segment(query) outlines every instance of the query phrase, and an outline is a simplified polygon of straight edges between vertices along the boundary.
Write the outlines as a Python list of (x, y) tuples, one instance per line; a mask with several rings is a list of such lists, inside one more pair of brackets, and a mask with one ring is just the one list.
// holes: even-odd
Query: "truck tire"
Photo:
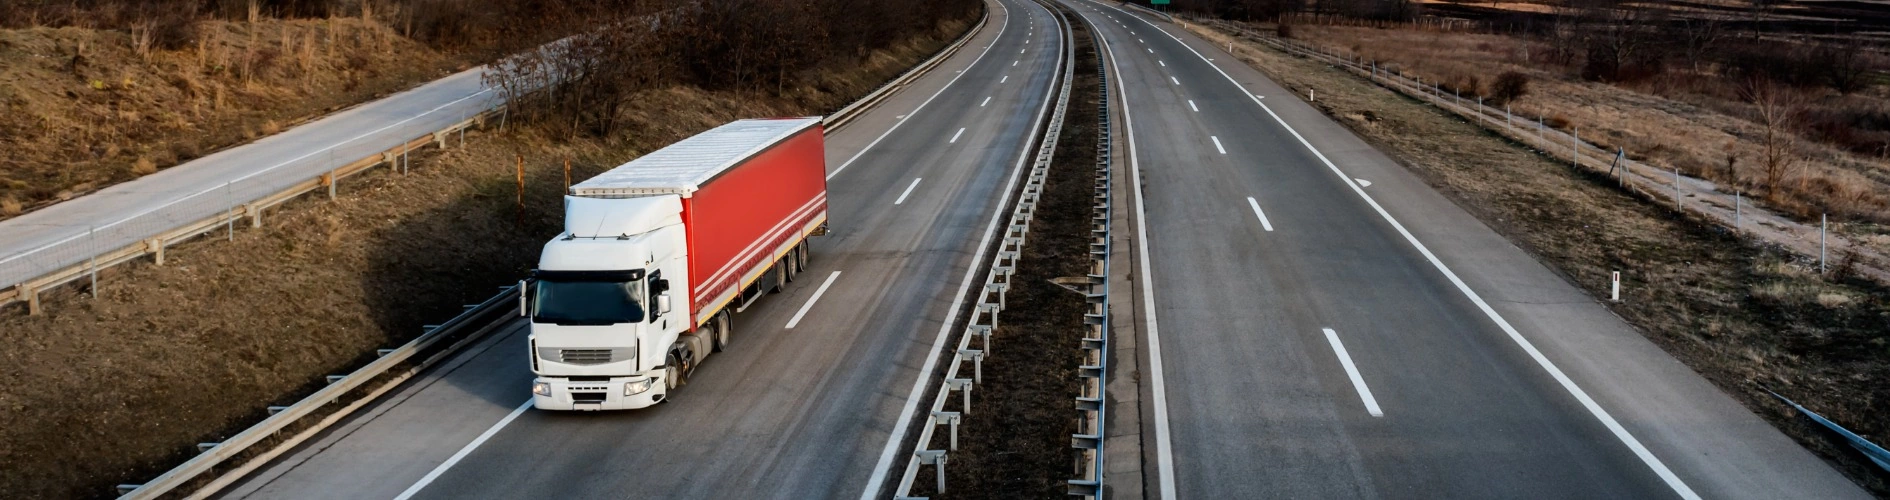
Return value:
[(728, 348), (732, 334), (732, 325), (728, 314), (724, 312), (716, 315), (710, 322), (714, 330), (712, 340), (714, 352), (725, 352)]
[(784, 258), (781, 265), (785, 268), (785, 281), (790, 283), (796, 280), (801, 269), (799, 263), (800, 259), (798, 255), (800, 250), (797, 248), (788, 253)]
[(798, 248), (797, 254), (797, 267), (802, 270), (805, 270), (810, 258), (810, 246), (807, 240), (803, 239)]
[[(666, 356), (665, 378), (667, 389), (671, 391), (675, 390), (686, 384), (687, 373), (680, 359), (673, 351)], [(666, 395), (665, 400), (674, 398)]]
[(784, 290), (784, 286), (787, 280), (786, 268), (789, 263), (787, 259), (783, 259), (775, 264), (773, 271), (775, 275), (773, 284), (769, 291), (771, 293), (779, 293)]

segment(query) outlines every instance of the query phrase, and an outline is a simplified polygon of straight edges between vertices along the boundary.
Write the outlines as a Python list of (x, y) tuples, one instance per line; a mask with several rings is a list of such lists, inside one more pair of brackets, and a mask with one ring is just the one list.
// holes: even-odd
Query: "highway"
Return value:
[(464, 120), (502, 102), (497, 93), (482, 85), (483, 65), (359, 106), (352, 107), (254, 142), (230, 148), (151, 174), (0, 222), (0, 286), (11, 286), (62, 266), (81, 263), (95, 254), (120, 248), (198, 220), (221, 214), (235, 206), (265, 196)]
[(1117, 133), (1135, 177), (1137, 335), (1146, 341), (1140, 361), (1145, 494), (1158, 498), (1868, 498), (1859, 488), (1650, 342), (1617, 317), (1370, 145), (1261, 74), (1174, 25), (1102, 2), (1063, 0), (1097, 28), (1106, 42), (1121, 112)]
[(668, 402), (645, 410), (602, 413), (559, 413), (529, 410), (529, 373), (524, 324), (516, 320), (224, 491), (222, 496), (244, 498), (829, 498), (858, 496), (866, 487), (954, 301), (1009, 188), (1013, 185), (1048, 102), (1063, 40), (1046, 8), (1025, 0), (989, 0), (990, 22), (964, 48), (911, 86), (827, 138), (831, 235), (813, 239), (811, 267), (781, 294), (768, 297), (736, 316), (731, 351), (712, 356)]

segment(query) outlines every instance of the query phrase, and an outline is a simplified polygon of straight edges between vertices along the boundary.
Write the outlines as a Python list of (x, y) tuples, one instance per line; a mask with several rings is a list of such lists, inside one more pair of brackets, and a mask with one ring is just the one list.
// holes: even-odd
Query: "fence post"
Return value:
[(1734, 229), (1736, 234), (1741, 233), (1742, 219), (1742, 212), (1741, 208), (1742, 202), (1742, 193), (1736, 190), (1735, 195), (1735, 222)]
[(227, 237), (226, 241), (233, 241), (235, 215), (234, 211), (235, 203), (232, 186), (234, 181), (226, 182), (226, 203), (228, 207), (226, 210)]
[(1572, 166), (1579, 167), (1579, 151), (1578, 147), (1579, 141), (1579, 128), (1571, 128), (1571, 162)]
[(1513, 127), (1511, 108), (1510, 104), (1506, 103), (1505, 106), (1505, 127)]
[(99, 252), (97, 247), (96, 232), (96, 227), (95, 225), (88, 228), (88, 238), (92, 248), (90, 252), (92, 255), (89, 260), (90, 288), (89, 290), (92, 298), (96, 299), (100, 296), (98, 294), (97, 271), (97, 255)]
[(1674, 188), (1676, 205), (1676, 209), (1684, 213), (1681, 185), (1681, 177), (1677, 167), (1677, 166), (1673, 168), (1674, 176)]
[(1819, 234), (1820, 248), (1819, 265), (1820, 273), (1823, 274), (1827, 271), (1826, 259), (1827, 249), (1826, 238), (1828, 222), (1828, 214), (1821, 214), (1820, 235)]

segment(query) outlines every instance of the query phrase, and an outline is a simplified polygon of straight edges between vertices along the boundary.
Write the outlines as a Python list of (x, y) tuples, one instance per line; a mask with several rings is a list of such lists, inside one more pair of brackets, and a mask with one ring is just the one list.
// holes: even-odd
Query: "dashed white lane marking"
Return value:
[(1227, 153), (1219, 140), (1217, 136), (1211, 136), (1212, 141), (1220, 154), (1224, 155)]
[(1273, 227), (1271, 225), (1269, 220), (1259, 206), (1255, 198), (1251, 197), (1247, 197), (1251, 208), (1262, 225), (1264, 230), (1269, 232), (1273, 231)]
[(962, 134), (967, 128), (962, 128), (956, 132), (948, 142), (951, 143), (955, 143), (956, 141)]
[(901, 195), (895, 200), (895, 205), (899, 205), (903, 203), (916, 187), (922, 180), (922, 178), (916, 178)]
[(982, 107), (986, 106), (991, 99), (993, 97), (987, 96), (980, 105), (980, 107)]
[(786, 329), (793, 329), (803, 318), (809, 311), (814, 304), (818, 301), (841, 274), (841, 271), (834, 271), (822, 284), (802, 307), (796, 313), (785, 326)]
[(1369, 389), (1363, 380), (1360, 374), (1335, 331), (1329, 328), (1324, 328), (1323, 331), (1331, 346), (1335, 352), (1353, 385), (1359, 394), (1369, 414), (1375, 417), (1382, 417), (1383, 413)]
[(1195, 112), (1199, 112), (1199, 110), (1194, 101), (1188, 99), (1188, 103), (1191, 109)]

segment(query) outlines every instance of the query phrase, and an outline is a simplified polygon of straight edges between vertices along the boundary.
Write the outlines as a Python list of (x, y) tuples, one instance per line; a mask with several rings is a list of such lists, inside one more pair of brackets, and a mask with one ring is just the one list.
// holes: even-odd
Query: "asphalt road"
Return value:
[[(857, 496), (864, 489), (965, 273), (1032, 136), (1030, 129), (1046, 103), (1061, 40), (1048, 11), (1031, 1), (990, 0), (991, 22), (960, 51), (918, 82), (828, 138), (831, 235), (814, 239), (812, 264), (796, 283), (736, 316), (732, 351), (713, 355), (669, 402), (649, 409), (605, 414), (530, 411), (524, 325), (517, 321), (225, 491), (225, 496), (268, 498), (394, 498), (412, 492), (415, 498), (828, 498)], [(831, 276), (833, 285), (809, 307), (816, 289)], [(784, 327), (803, 306), (808, 312), (792, 330)]]
[(481, 84), (482, 66), (359, 106), (353, 107), (250, 143), (228, 149), (152, 174), (0, 222), (0, 286), (8, 286), (89, 258), (230, 210), (234, 206), (265, 196), (463, 120), (499, 103), (498, 95)]
[(1094, 25), (1107, 43), (1126, 116), (1129, 150), (1139, 177), (1137, 207), (1145, 237), (1135, 272), (1143, 347), (1144, 480), (1147, 496), (1165, 498), (1665, 498), (1698, 494), (1710, 498), (1865, 498), (1857, 487), (1638, 334), (1627, 324), (1356, 136), (1252, 69), (1170, 23), (1145, 19), (1103, 2), (1065, 0)]

